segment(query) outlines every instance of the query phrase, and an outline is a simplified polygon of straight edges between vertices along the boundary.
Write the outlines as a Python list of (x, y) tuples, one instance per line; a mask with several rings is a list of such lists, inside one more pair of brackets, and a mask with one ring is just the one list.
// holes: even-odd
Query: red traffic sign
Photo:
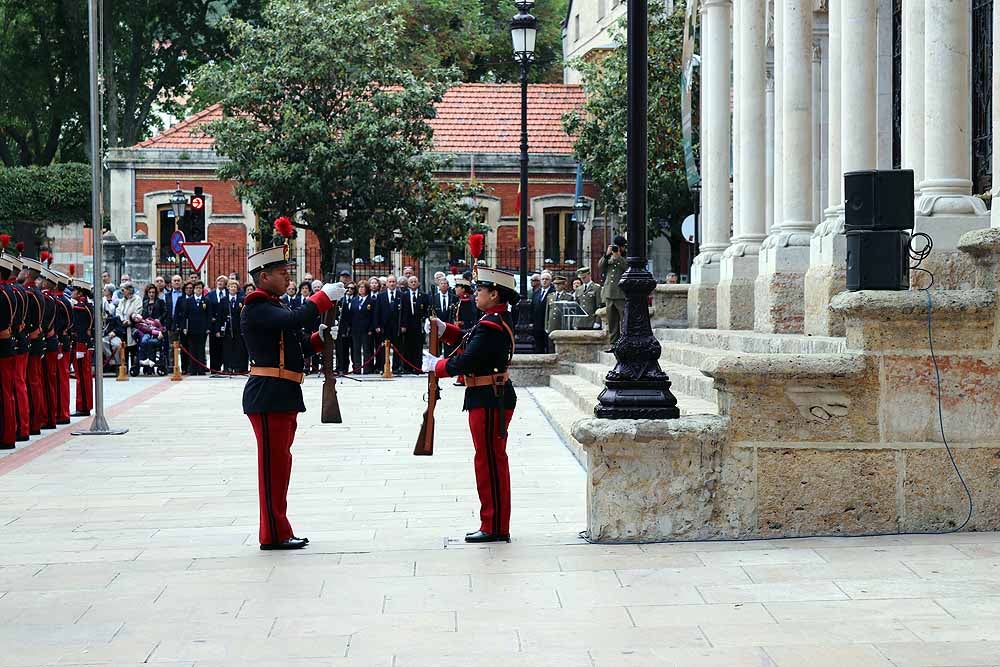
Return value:
[(183, 253), (190, 263), (196, 272), (200, 272), (214, 246), (212, 242), (182, 242), (180, 245)]

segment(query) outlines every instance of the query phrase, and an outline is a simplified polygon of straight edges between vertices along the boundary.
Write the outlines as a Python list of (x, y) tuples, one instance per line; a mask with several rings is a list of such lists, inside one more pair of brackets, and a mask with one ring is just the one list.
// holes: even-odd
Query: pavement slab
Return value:
[(435, 454), (430, 459), (411, 456), (427, 384), (418, 377), (339, 383), (344, 424), (319, 424), (320, 381), (310, 377), (303, 387), (309, 412), (299, 417), (288, 513), (297, 534), (311, 537), (310, 547), (298, 552), (260, 552), (257, 547), (256, 455), (252, 431), (240, 408), (242, 379), (189, 378), (180, 383), (144, 378), (107, 384), (111, 425), (129, 428), (128, 435), (113, 437), (71, 437), (78, 423), (47, 433), (0, 457), (0, 667), (160, 664), (178, 666), (466, 666), (470, 665), (620, 667), (655, 665), (738, 667), (955, 667), (1000, 665), (1000, 533), (983, 533), (630, 545), (591, 545), (579, 536), (586, 525), (586, 475), (547, 419), (532, 392), (523, 391), (508, 442), (513, 493), (512, 544), (466, 545), (461, 536), (477, 527), (478, 503), (461, 391), (445, 384), (438, 409)]

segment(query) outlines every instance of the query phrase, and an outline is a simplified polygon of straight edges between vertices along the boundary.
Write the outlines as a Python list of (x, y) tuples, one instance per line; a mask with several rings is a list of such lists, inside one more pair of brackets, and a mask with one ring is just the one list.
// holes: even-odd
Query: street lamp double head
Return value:
[(590, 215), (590, 204), (584, 196), (579, 196), (574, 204), (574, 217), (578, 225), (581, 232), (585, 231), (585, 227)]

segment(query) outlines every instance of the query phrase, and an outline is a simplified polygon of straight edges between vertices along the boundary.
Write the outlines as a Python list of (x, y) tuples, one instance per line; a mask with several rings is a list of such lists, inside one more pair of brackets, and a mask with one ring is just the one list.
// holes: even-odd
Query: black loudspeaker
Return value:
[(914, 179), (912, 170), (871, 170), (844, 173), (845, 217), (846, 230), (912, 230), (914, 215)]
[(850, 230), (846, 232), (847, 242), (847, 265), (846, 286), (849, 291), (868, 290), (909, 290), (909, 233), (904, 231), (890, 230), (872, 231)]

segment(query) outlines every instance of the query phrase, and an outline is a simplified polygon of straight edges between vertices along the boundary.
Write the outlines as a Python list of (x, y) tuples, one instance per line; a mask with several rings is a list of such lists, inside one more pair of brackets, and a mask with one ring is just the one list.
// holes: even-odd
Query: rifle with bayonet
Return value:
[(343, 423), (336, 388), (336, 377), (334, 373), (334, 356), (335, 338), (333, 334), (333, 327), (336, 321), (336, 315), (339, 305), (335, 303), (332, 308), (325, 313), (323, 319), (323, 324), (327, 327), (323, 343), (322, 360), (324, 376), (324, 380), (322, 396), (321, 423)]
[[(433, 456), (434, 436), (434, 413), (440, 390), (438, 380), (433, 368), (428, 374), (427, 407), (425, 411), (413, 455), (420, 456)], [(430, 325), (429, 352), (436, 357), (439, 353), (438, 329), (436, 319), (430, 318)]]

